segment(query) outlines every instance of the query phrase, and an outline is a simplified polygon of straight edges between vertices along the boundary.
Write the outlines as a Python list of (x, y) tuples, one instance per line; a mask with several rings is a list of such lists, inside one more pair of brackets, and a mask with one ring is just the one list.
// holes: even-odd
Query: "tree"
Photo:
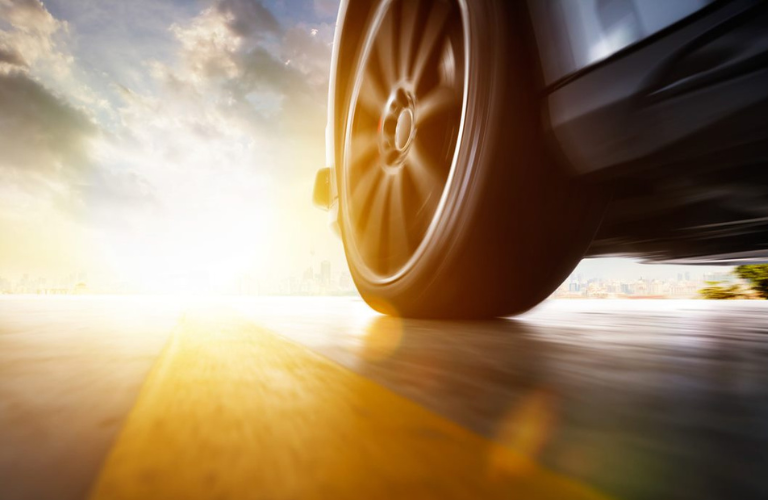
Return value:
[(749, 282), (751, 288), (763, 299), (768, 299), (768, 264), (762, 264), (758, 265), (742, 265), (737, 267), (735, 271), (740, 278)]
[(724, 282), (712, 281), (705, 282), (708, 286), (698, 291), (701, 296), (706, 299), (719, 300), (732, 300), (746, 298), (746, 296), (738, 283), (728, 286), (720, 286)]

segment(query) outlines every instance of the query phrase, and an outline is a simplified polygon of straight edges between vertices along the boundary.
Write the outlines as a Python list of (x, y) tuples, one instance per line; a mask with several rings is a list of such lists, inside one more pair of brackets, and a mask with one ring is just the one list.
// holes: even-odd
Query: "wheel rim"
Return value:
[(354, 82), (346, 132), (342, 176), (342, 206), (348, 251), (353, 253), (359, 271), (371, 282), (386, 282), (399, 278), (421, 257), (443, 211), (448, 190), (453, 181), (458, 146), (466, 111), (468, 52), (465, 30), (466, 12), (463, 1), (449, 0), (396, 0), (383, 2), (377, 10), (364, 44)]

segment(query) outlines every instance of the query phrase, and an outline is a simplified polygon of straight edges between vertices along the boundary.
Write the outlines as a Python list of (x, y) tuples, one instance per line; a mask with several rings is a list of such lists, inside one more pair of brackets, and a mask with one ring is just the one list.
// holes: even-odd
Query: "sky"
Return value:
[[(295, 275), (323, 260), (330, 260), (335, 271), (345, 268), (341, 242), (327, 227), (327, 214), (312, 207), (310, 200), (315, 171), (324, 165), (324, 136), (329, 65), (338, 0), (217, 0), (213, 1), (101, 0), (0, 0), (0, 276), (13, 279), (24, 273), (47, 276), (79, 271), (128, 283), (148, 291), (169, 276), (184, 274), (204, 276), (209, 283), (224, 287), (245, 273), (269, 279)], [(580, 269), (593, 274), (632, 278), (647, 267), (624, 259), (585, 262)], [(685, 268), (654, 266), (653, 272), (671, 276)]]
[(47, 274), (78, 270), (96, 274), (112, 274), (139, 284), (162, 280), (162, 275), (192, 272), (227, 281), (242, 273), (285, 275), (321, 259), (333, 260), (337, 269), (344, 263), (340, 242), (327, 228), (327, 215), (310, 204), (314, 172), (324, 165), (324, 135), (328, 73), (337, 2), (333, 0), (224, 0), (213, 2), (158, 2), (154, 0), (85, 0), (73, 1), (0, 0), (0, 275)]

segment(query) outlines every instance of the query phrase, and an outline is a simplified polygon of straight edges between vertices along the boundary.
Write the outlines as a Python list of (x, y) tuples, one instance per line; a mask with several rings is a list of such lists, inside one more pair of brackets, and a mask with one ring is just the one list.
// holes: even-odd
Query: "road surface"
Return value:
[(517, 319), (480, 322), (414, 321), (378, 316), (356, 298), (261, 298), (181, 299), (142, 297), (0, 297), (0, 497), (4, 499), (198, 499), (409, 498), (768, 499), (768, 302), (650, 301), (550, 301)]

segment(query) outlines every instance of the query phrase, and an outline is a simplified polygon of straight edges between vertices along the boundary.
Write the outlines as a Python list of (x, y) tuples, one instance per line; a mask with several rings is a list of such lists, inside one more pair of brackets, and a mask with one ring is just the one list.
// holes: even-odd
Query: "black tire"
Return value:
[[(354, 281), (366, 302), (379, 312), (410, 317), (465, 318), (506, 316), (522, 312), (541, 302), (568, 276), (585, 252), (598, 225), (604, 205), (602, 198), (569, 177), (544, 137), (539, 71), (531, 47), (524, 2), (501, 0), (383, 0), (369, 21), (357, 64), (352, 71), (337, 182), (339, 189), (339, 220), (347, 258)], [(420, 110), (433, 108), (437, 90), (454, 100), (439, 109), (440, 115)], [(440, 33), (433, 55), (427, 42), (437, 29)], [(377, 125), (377, 104), (383, 90), (386, 95)], [(415, 50), (402, 52), (410, 39)], [(410, 32), (408, 19), (414, 19), (415, 30)], [(387, 60), (399, 73), (385, 69)], [(385, 46), (392, 45), (393, 60)]]

